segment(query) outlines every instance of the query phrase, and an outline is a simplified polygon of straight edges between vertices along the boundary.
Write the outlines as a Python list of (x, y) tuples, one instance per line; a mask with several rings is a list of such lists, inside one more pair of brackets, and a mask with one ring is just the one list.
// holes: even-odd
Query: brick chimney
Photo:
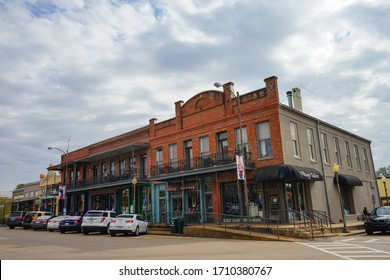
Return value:
[(182, 117), (181, 106), (183, 103), (184, 102), (180, 100), (180, 101), (175, 102), (175, 106), (176, 122), (176, 128), (177, 130), (181, 130), (182, 128)]

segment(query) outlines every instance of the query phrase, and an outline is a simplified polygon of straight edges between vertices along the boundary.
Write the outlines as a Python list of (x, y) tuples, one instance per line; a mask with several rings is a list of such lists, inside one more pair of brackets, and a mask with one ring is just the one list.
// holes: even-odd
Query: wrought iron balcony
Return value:
[[(150, 173), (151, 177), (159, 176), (169, 174), (180, 172), (191, 171), (201, 169), (213, 168), (226, 165), (233, 164), (236, 162), (236, 154), (237, 154), (235, 150), (232, 150), (225, 153), (221, 153), (202, 155), (202, 157), (193, 158), (184, 160), (172, 160), (168, 163), (159, 163), (151, 167)], [(245, 158), (246, 166), (249, 167), (254, 166), (251, 160), (250, 153), (246, 153)]]

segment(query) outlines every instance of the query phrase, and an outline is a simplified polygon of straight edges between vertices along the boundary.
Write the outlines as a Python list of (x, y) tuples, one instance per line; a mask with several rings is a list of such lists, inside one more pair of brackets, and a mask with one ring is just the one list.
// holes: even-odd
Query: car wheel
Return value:
[(9, 229), (14, 229), (16, 227), (14, 226), (9, 226)]
[(117, 236), (116, 235), (116, 233), (114, 232), (110, 232), (110, 235), (113, 237)]
[(368, 231), (366, 230), (367, 235), (373, 235), (373, 231)]
[(149, 234), (149, 227), (147, 225), (146, 229), (145, 234)]
[(37, 228), (32, 229), (35, 231), (37, 231)]
[(134, 234), (135, 236), (139, 236), (139, 227), (136, 227)]
[(64, 234), (66, 232), (64, 231), (60, 231), (61, 234)]
[(90, 234), (89, 233), (87, 230), (83, 230), (83, 234), (86, 235)]
[(50, 228), (49, 232), (53, 232), (55, 230), (51, 229)]
[(23, 227), (24, 230), (28, 230), (30, 228), (27, 226), (23, 226)]

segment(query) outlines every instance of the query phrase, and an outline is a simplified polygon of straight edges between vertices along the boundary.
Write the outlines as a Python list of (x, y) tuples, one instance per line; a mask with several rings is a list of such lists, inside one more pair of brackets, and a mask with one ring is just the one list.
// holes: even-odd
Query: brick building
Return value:
[[(328, 214), (334, 220), (340, 219), (341, 211), (337, 189), (334, 184), (331, 163), (337, 163), (340, 167), (340, 183), (345, 214), (354, 217), (366, 206), (379, 204), (379, 197), (371, 152), (370, 141), (303, 113), (300, 92), (297, 88), (288, 93), (289, 106), (280, 103), (276, 76), (264, 79), (265, 87), (240, 95), (235, 95), (232, 82), (223, 85), (223, 91), (209, 90), (197, 94), (185, 102), (179, 101), (175, 103), (175, 116), (167, 120), (150, 119), (147, 126), (91, 145), (62, 156), (61, 164), (54, 168), (65, 171), (67, 184), (66, 207), (70, 211), (79, 212), (100, 207), (114, 209), (119, 213), (135, 211), (147, 215), (150, 220), (157, 223), (169, 222), (171, 218), (188, 211), (207, 213), (261, 217), (275, 217), (286, 221), (290, 215), (314, 211)], [(237, 180), (236, 154), (242, 154), (244, 159), (246, 180)], [(135, 176), (138, 182), (132, 181)]]

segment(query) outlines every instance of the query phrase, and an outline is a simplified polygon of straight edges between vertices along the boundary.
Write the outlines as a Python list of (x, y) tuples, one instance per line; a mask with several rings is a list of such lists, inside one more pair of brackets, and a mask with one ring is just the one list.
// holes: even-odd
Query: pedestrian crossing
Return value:
[(367, 248), (369, 242), (366, 242), (367, 246), (364, 246), (355, 244), (347, 243), (345, 239), (344, 241), (322, 242), (317, 242), (303, 243), (299, 242), (299, 244), (321, 251), (338, 257), (342, 259), (353, 260), (372, 259), (385, 260), (390, 259), (390, 252), (388, 252), (368, 247)]

